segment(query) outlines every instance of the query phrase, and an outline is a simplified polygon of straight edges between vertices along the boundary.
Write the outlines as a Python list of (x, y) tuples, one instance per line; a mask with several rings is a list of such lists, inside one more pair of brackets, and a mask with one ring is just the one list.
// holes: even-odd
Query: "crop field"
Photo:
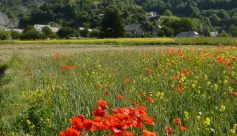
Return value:
[[(46, 45), (30, 45), (2, 45), (2, 52), (3, 56), (0, 56), (5, 62), (0, 64), (0, 135), (28, 135), (32, 136), (41, 135), (80, 136), (78, 135), (97, 136), (148, 136), (181, 135), (194, 136), (201, 135), (210, 136), (215, 135), (220, 136), (225, 135), (235, 136), (237, 129), (237, 59), (237, 46), (123, 46), (119, 47), (90, 45), (81, 46), (69, 45), (55, 45), (51, 48)], [(22, 53), (10, 52), (16, 48), (22, 48)], [(10, 58), (4, 59), (5, 56)]]

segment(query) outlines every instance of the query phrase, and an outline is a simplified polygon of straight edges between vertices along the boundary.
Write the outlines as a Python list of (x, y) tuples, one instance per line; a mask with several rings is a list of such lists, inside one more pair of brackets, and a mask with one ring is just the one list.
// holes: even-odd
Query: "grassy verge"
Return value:
[(86, 44), (105, 45), (236, 45), (237, 43), (237, 38), (229, 37), (200, 37), (198, 38), (129, 38), (109, 39), (90, 39), (70, 40), (46, 40), (26, 41), (1, 41), (0, 44)]

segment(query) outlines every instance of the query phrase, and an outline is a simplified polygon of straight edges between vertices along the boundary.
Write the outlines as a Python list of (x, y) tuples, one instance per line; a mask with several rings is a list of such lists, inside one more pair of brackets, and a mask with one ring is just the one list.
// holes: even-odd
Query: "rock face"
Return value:
[(12, 19), (8, 18), (8, 16), (4, 13), (0, 12), (0, 29), (13, 28), (18, 27), (19, 21), (18, 19)]

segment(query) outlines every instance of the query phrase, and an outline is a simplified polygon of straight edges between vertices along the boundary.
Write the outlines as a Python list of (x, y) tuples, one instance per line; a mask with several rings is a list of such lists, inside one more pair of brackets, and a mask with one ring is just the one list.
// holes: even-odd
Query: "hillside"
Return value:
[[(14, 18), (15, 20), (19, 19), (20, 21), (19, 28), (25, 28), (27, 24), (32, 25), (36, 23), (49, 24), (56, 26), (61, 26), (65, 21), (67, 25), (75, 28), (83, 25), (86, 21), (90, 26), (92, 28), (96, 27), (100, 25), (100, 19), (98, 14), (103, 14), (107, 8), (117, 8), (119, 9), (125, 24), (138, 23), (143, 24), (148, 31), (151, 31), (155, 24), (147, 20), (146, 19), (146, 12), (152, 11), (156, 12), (161, 15), (163, 14), (166, 9), (168, 9), (172, 11), (174, 15), (181, 15), (184, 17), (192, 18), (196, 25), (200, 34), (202, 34), (206, 31), (228, 31), (229, 26), (233, 24), (237, 26), (237, 8), (237, 1), (233, 0), (11, 0), (11, 2), (7, 0), (0, 0), (1, 6), (1, 11), (7, 15), (10, 19)], [(165, 16), (161, 16), (165, 23), (167, 21)], [(96, 12), (94, 12), (90, 9), (100, 9)], [(176, 19), (176, 17), (171, 17), (168, 19)]]

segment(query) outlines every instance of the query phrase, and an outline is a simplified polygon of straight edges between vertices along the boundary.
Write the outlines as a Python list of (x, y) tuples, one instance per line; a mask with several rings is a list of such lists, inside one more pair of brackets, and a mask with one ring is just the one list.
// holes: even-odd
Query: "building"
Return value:
[(17, 31), (18, 33), (22, 33), (23, 31), (23, 29), (3, 29), (6, 31), (12, 31), (10, 30)]
[(159, 37), (157, 36), (158, 30), (162, 27), (158, 25), (157, 25), (152, 31), (152, 37)]
[(213, 37), (215, 37), (219, 35), (219, 33), (217, 32), (210, 32), (210, 35)]
[[(78, 31), (81, 32), (86, 29), (83, 27), (78, 27)], [(92, 32), (92, 29), (88, 29), (89, 32)]]
[(140, 24), (132, 24), (130, 25), (125, 25), (125, 28), (126, 32), (131, 32), (132, 33), (132, 37), (134, 38), (141, 37), (145, 37), (145, 35), (146, 29)]
[(61, 28), (53, 27), (52, 27), (49, 25), (35, 24), (34, 27), (36, 30), (42, 33), (43, 26), (44, 27), (46, 26), (50, 28), (53, 33), (55, 33)]
[(186, 32), (182, 32), (177, 35), (175, 36), (177, 37), (181, 37), (179, 38), (184, 37), (199, 37), (199, 34), (197, 32), (193, 31), (190, 31)]
[(147, 13), (147, 15), (148, 17), (146, 18), (152, 22), (156, 21), (160, 21), (160, 16), (156, 13), (158, 12), (151, 12)]
[(105, 15), (106, 14), (100, 14), (98, 15), (100, 19), (103, 19)]

